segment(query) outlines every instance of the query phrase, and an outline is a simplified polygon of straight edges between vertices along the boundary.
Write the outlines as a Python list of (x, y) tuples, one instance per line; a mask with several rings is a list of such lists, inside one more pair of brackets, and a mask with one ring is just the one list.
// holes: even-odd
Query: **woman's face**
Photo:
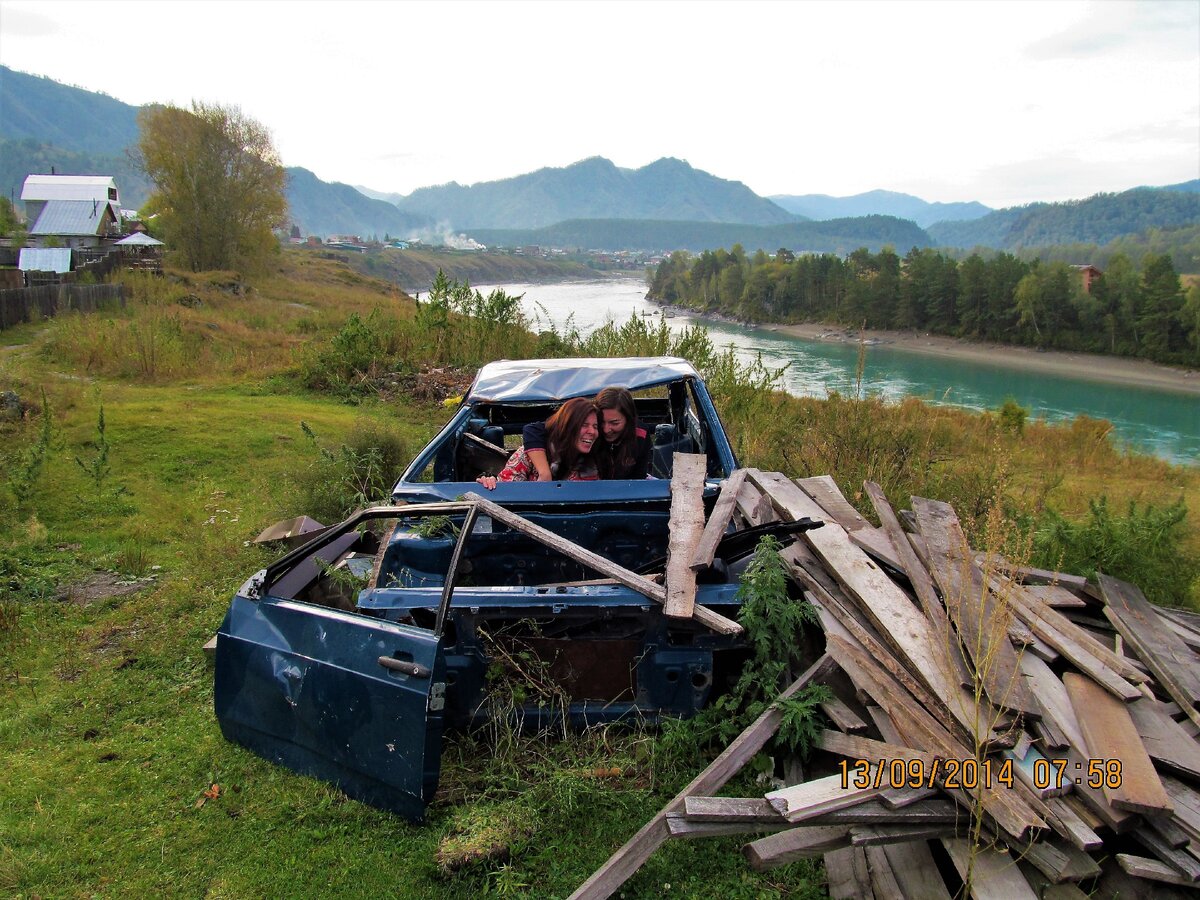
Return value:
[(598, 436), (599, 432), (597, 421), (597, 416), (595, 412), (592, 412), (587, 415), (582, 424), (576, 439), (576, 447), (579, 452), (583, 454), (588, 454)]
[(622, 435), (626, 426), (627, 419), (618, 409), (603, 409), (602, 414), (602, 427), (605, 440), (610, 443), (618, 441)]

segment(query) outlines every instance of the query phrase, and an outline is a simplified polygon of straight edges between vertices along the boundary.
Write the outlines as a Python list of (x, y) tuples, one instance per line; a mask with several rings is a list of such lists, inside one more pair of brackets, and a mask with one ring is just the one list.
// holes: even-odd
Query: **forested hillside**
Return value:
[(1181, 190), (1139, 188), (1115, 194), (1098, 194), (1088, 199), (1058, 203), (1040, 203), (1000, 210), (978, 219), (965, 222), (943, 222), (929, 227), (928, 232), (936, 246), (969, 248), (980, 247), (1009, 250), (1074, 243), (1103, 244), (1126, 235), (1136, 234), (1151, 228), (1172, 228), (1200, 223), (1200, 194)]
[(605, 158), (593, 157), (562, 168), (547, 168), (512, 178), (466, 186), (455, 183), (419, 189), (396, 203), (402, 210), (435, 217), (457, 229), (534, 229), (574, 219), (625, 219), (741, 223), (764, 225), (792, 222), (797, 218), (771, 202), (757, 195), (742, 183), (723, 179), (695, 169), (683, 160), (665, 158), (635, 170), (619, 168)]
[(467, 229), (469, 236), (486, 245), (515, 246), (531, 245), (619, 250), (666, 251), (681, 249), (696, 251), (738, 243), (753, 249), (774, 250), (778, 247), (844, 253), (860, 245), (878, 249), (886, 245), (926, 247), (932, 245), (928, 235), (910, 221), (883, 215), (819, 222), (796, 222), (784, 225), (760, 226), (704, 222), (626, 220), (583, 220), (567, 221), (536, 230)]
[(677, 252), (657, 267), (649, 295), (654, 299), (706, 311), (719, 311), (754, 321), (822, 321), (880, 329), (914, 329), (981, 340), (1146, 357), (1161, 362), (1200, 365), (1200, 284), (1185, 292), (1169, 256), (1146, 256), (1139, 272), (1126, 257), (1117, 256), (1087, 294), (1078, 271), (1065, 263), (1027, 262), (1005, 252), (986, 260), (976, 253), (961, 262), (935, 250), (915, 248), (902, 259), (891, 248), (875, 253), (863, 248), (845, 257), (832, 254), (769, 257), (761, 252), (748, 257), (739, 245), (730, 250), (707, 251), (696, 257)]

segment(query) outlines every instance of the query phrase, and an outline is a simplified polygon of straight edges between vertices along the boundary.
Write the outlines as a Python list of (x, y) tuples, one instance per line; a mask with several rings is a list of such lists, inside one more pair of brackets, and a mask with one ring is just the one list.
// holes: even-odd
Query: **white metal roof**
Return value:
[(540, 401), (563, 400), (580, 396), (592, 396), (607, 386), (621, 386), (634, 390), (658, 385), (686, 378), (697, 378), (698, 374), (692, 365), (683, 359), (671, 357), (580, 358), (502, 361), (490, 363), (481, 368), (466, 398), (466, 402), (491, 401)]
[(52, 200), (47, 203), (28, 233), (32, 235), (97, 235), (105, 228), (105, 213), (112, 210), (107, 203), (96, 200)]
[(21, 248), (17, 267), (22, 271), (50, 271), (60, 273), (71, 271), (71, 248)]
[(108, 190), (117, 188), (115, 180), (112, 176), (91, 175), (51, 175), (34, 174), (26, 176), (20, 200), (90, 200), (95, 199), (109, 202)]

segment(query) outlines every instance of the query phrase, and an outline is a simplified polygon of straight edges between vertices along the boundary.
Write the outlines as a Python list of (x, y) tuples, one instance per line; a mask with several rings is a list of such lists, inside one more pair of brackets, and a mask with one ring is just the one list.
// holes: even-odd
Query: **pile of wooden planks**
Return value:
[[(752, 867), (763, 870), (805, 857), (824, 857), (832, 897), (1161, 897), (1194, 892), (1200, 884), (1200, 628), (1192, 616), (1152, 606), (1135, 586), (1100, 575), (1096, 584), (1075, 576), (1016, 567), (970, 549), (952, 507), (915, 497), (910, 510), (896, 514), (876, 484), (863, 485), (882, 525), (875, 527), (851, 507), (828, 476), (792, 481), (782, 474), (746, 469), (728, 478), (706, 527), (681, 510), (679, 520), (688, 540), (672, 544), (665, 594), (686, 581), (677, 561), (710, 562), (715, 533), (776, 521), (822, 520), (824, 527), (804, 532), (781, 552), (796, 591), (818, 609), (826, 650), (784, 695), (816, 682), (828, 686), (833, 698), (821, 707), (829, 721), (809, 762), (809, 778), (756, 797), (717, 797), (724, 784), (773, 737), (780, 713), (769, 709), (572, 896), (611, 896), (664, 840), (747, 833), (744, 854)], [(685, 601), (676, 599), (671, 615), (692, 614)]]

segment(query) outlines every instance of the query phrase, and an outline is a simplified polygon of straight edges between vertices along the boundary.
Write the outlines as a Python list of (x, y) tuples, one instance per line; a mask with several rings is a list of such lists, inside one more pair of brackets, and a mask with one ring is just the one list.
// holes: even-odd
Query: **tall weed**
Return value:
[(397, 433), (377, 423), (360, 419), (343, 442), (333, 447), (323, 445), (307, 423), (301, 422), (301, 428), (313, 447), (314, 457), (308, 466), (298, 471), (293, 478), (298, 513), (306, 514), (327, 524), (340, 521), (359, 508), (387, 501), (392, 485), (411, 454), (407, 441)]

